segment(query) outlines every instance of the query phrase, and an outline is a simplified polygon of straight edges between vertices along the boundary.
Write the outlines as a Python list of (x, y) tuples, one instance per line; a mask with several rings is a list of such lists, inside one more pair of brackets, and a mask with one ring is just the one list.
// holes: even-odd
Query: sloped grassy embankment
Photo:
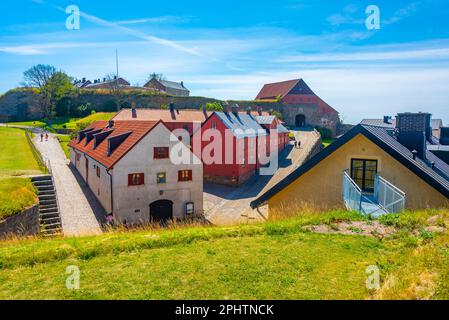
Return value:
[[(422, 299), (449, 298), (449, 264), (447, 244), (449, 240), (447, 233), (439, 234), (429, 230), (428, 225), (446, 226), (449, 216), (445, 211), (425, 211), (384, 217), (380, 222), (398, 229), (394, 235), (383, 239), (372, 236), (311, 233), (305, 226), (324, 224), (330, 225), (344, 221), (370, 221), (354, 213), (334, 212), (323, 214), (304, 214), (290, 220), (232, 227), (204, 227), (198, 226), (174, 227), (167, 230), (149, 229), (130, 232), (116, 231), (95, 237), (15, 240), (0, 243), (0, 299), (168, 299), (367, 299), (371, 298), (390, 299)], [(382, 276), (382, 288), (376, 292), (366, 289), (366, 268), (370, 265), (378, 265)], [(80, 268), (80, 290), (71, 291), (66, 288), (66, 267), (73, 264)]]

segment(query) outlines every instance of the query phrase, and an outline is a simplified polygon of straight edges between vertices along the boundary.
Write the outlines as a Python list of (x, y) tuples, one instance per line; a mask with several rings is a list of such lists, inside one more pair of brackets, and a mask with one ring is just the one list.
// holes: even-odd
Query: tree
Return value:
[(57, 71), (59, 72), (54, 73), (40, 89), (40, 94), (39, 94), (41, 103), (40, 104), (45, 117), (51, 120), (55, 113), (55, 109), (58, 102), (59, 101), (64, 98), (72, 95), (75, 93), (74, 86), (70, 77), (62, 71)]
[(165, 80), (165, 76), (161, 73), (156, 73), (154, 72), (149, 75), (148, 80), (150, 80), (155, 79), (159, 81), (161, 80)]
[(39, 64), (32, 67), (23, 73), (24, 83), (23, 81), (24, 86), (29, 87), (35, 87), (40, 88), (47, 84), (50, 78), (57, 72), (56, 68), (50, 65), (45, 65)]

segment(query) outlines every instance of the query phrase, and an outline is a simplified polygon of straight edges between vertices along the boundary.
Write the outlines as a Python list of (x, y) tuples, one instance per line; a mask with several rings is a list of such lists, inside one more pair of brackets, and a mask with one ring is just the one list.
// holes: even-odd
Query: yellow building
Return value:
[[(410, 131), (402, 130), (404, 135), (378, 127), (360, 124), (323, 150), (276, 185), (251, 203), (253, 209), (267, 203), (270, 212), (292, 210), (299, 210), (306, 207), (324, 210), (346, 208), (376, 215), (392, 212), (399, 212), (405, 209), (418, 209), (447, 207), (449, 203), (449, 166), (426, 149), (425, 131), (414, 130)], [(413, 114), (419, 116), (425, 114)]]

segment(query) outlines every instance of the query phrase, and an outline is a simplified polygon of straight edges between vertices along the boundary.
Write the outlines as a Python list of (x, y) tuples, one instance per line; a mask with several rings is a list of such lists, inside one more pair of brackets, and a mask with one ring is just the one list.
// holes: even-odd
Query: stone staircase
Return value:
[(59, 209), (56, 193), (53, 180), (51, 175), (47, 175), (45, 176), (40, 176), (31, 178), (33, 184), (38, 192), (39, 203), (39, 207), (41, 230), (41, 234), (48, 237), (51, 236), (62, 235), (62, 228)]

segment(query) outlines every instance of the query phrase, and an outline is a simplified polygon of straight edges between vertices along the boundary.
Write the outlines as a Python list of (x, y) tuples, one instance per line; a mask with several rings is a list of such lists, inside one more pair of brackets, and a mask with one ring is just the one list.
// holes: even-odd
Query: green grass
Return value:
[(24, 209), (33, 205), (37, 203), (37, 198), (34, 187), (29, 179), (17, 178), (2, 178), (0, 181), (0, 221), (6, 218), (21, 212)]
[[(303, 229), (304, 225), (365, 219), (357, 214), (342, 212), (333, 212), (320, 215), (303, 215), (289, 220), (259, 224), (228, 227), (188, 227), (168, 230), (152, 229), (129, 232), (118, 231), (94, 237), (14, 240), (0, 243), (0, 299), (244, 299), (355, 299), (400, 297), (406, 299), (424, 297), (422, 287), (413, 285), (430, 277), (420, 278), (420, 275), (432, 274), (430, 282), (434, 293), (430, 298), (449, 298), (448, 284), (449, 274), (446, 252), (438, 247), (447, 241), (447, 235), (432, 238), (416, 236), (416, 241), (410, 241), (411, 235), (400, 232), (390, 239), (380, 239), (355, 235), (314, 234)], [(380, 269), (383, 282), (381, 290), (376, 293), (365, 288), (366, 266), (377, 265)], [(81, 271), (80, 290), (73, 291), (66, 289), (66, 267), (76, 265)], [(438, 213), (447, 220), (449, 213), (426, 212), (417, 214), (405, 213), (404, 221), (416, 220), (420, 228), (425, 224), (417, 215), (429, 217)], [(415, 266), (419, 272), (412, 272)], [(406, 223), (404, 231), (410, 225)]]
[(323, 146), (326, 147), (330, 145), (331, 143), (335, 141), (335, 139), (323, 139), (322, 142)]
[(23, 130), (14, 128), (0, 127), (0, 176), (15, 176), (37, 174), (41, 172), (37, 162), (34, 157)]
[(67, 158), (70, 158), (70, 153), (69, 149), (68, 144), (71, 140), (71, 139), (70, 135), (64, 135), (60, 134), (56, 136)]
[(74, 130), (78, 129), (78, 124), (89, 124), (95, 121), (102, 120), (110, 120), (117, 112), (111, 112), (107, 113), (103, 112), (98, 112), (82, 118), (66, 117), (57, 117), (52, 119), (50, 127), (50, 121), (43, 119), (34, 121), (20, 122), (11, 122), (10, 125), (16, 125), (34, 127), (40, 127), (45, 129), (45, 130), (53, 132), (58, 129), (67, 129)]

